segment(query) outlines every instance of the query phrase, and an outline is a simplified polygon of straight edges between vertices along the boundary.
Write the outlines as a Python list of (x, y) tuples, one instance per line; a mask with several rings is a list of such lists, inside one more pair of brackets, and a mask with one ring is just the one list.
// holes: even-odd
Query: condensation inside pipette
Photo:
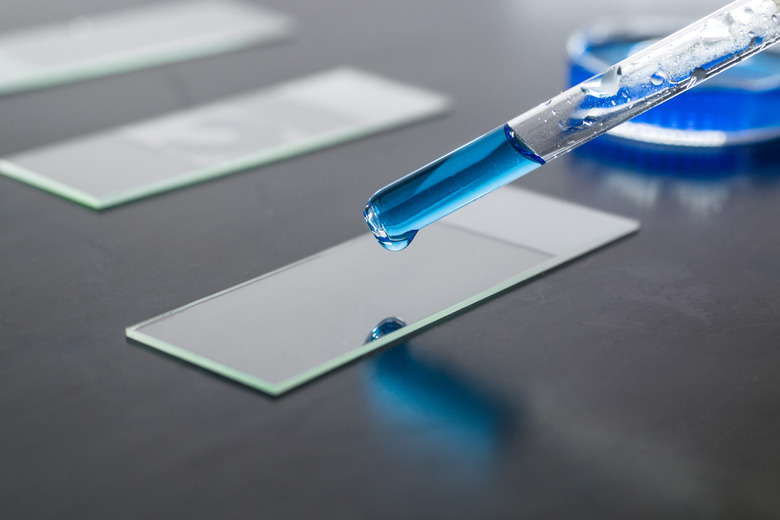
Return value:
[(516, 179), (545, 163), (516, 141), (509, 128), (502, 126), (384, 188), (372, 196), (365, 208), (364, 215), (369, 226), (379, 242), (388, 250), (397, 251), (405, 248), (411, 242), (418, 230), (503, 185)]
[(576, 147), (750, 56), (780, 39), (780, 0), (738, 0), (733, 3), (613, 66), (603, 73), (510, 120), (504, 128), (497, 129), (379, 191), (370, 200), (364, 211), (367, 222), (382, 245), (391, 250), (403, 249), (410, 243), (419, 229)]
[[(763, 49), (780, 39), (778, 0), (743, 0), (733, 3), (610, 67), (605, 71), (509, 121), (508, 124), (523, 141), (546, 161), (553, 159), (711, 77)], [(553, 120), (558, 124), (547, 124)]]

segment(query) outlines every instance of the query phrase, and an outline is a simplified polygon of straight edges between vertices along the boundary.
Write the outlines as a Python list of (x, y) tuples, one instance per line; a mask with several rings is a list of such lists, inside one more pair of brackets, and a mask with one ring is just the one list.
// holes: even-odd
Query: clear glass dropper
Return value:
[(400, 250), (408, 245), (418, 230), (484, 195), (674, 96), (698, 84), (780, 40), (780, 0), (738, 0), (663, 39), (601, 73), (509, 121), (505, 124), (380, 190), (369, 199), (364, 212), (367, 223), (381, 244), (389, 250)]

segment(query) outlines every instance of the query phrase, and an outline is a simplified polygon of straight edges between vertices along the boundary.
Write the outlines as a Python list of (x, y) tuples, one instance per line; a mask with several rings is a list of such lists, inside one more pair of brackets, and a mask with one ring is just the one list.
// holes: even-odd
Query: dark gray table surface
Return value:
[[(450, 94), (458, 105), (450, 115), (98, 213), (2, 176), (0, 187), (0, 518), (485, 518), (778, 518), (780, 507), (780, 161), (772, 149), (733, 158), (692, 157), (683, 169), (662, 157), (649, 169), (618, 153), (597, 149), (560, 159), (516, 183), (533, 190), (641, 220), (640, 233), (525, 284), (402, 345), (351, 364), (279, 399), (271, 398), (124, 339), (124, 327), (294, 261), (365, 232), (361, 205), (375, 189), (559, 92), (566, 82), (565, 36), (598, 16), (631, 13), (705, 14), (721, 2), (566, 2), (342, 1), (269, 0), (264, 3), (294, 15), (302, 25), (297, 41), (70, 85), (0, 98), (0, 156), (229, 96), (340, 65), (358, 67)], [(7, 30), (144, 2), (128, 0), (4, 0), (0, 29)]]

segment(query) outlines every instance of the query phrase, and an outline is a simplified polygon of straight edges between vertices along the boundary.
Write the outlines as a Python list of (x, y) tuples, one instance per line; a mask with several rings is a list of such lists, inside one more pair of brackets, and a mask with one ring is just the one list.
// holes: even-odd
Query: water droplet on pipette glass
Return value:
[(598, 98), (604, 98), (613, 96), (619, 91), (622, 74), (622, 68), (620, 66), (611, 68), (600, 77), (595, 77), (581, 85), (581, 91), (586, 94)]
[(597, 122), (597, 118), (596, 118), (592, 116), (588, 116), (583, 119), (583, 125), (588, 126), (590, 126)]
[(622, 76), (622, 67), (620, 66), (610, 68), (602, 78), (601, 82), (602, 90), (606, 92), (611, 92), (610, 95), (614, 95), (619, 89), (620, 83)]
[(773, 24), (778, 22), (778, 18), (777, 14), (775, 14), (771, 16)]
[(666, 75), (662, 70), (658, 70), (651, 76), (650, 81), (653, 85), (658, 86), (662, 85), (666, 79)]

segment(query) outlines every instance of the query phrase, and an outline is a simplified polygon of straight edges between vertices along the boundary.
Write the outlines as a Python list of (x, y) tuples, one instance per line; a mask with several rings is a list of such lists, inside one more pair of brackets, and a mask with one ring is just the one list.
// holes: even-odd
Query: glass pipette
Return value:
[(780, 0), (737, 0), (616, 64), (599, 74), (520, 115), (503, 125), (378, 191), (369, 200), (364, 211), (366, 221), (379, 242), (389, 250), (405, 249), (420, 229), (618, 125), (711, 77), (780, 40)]

